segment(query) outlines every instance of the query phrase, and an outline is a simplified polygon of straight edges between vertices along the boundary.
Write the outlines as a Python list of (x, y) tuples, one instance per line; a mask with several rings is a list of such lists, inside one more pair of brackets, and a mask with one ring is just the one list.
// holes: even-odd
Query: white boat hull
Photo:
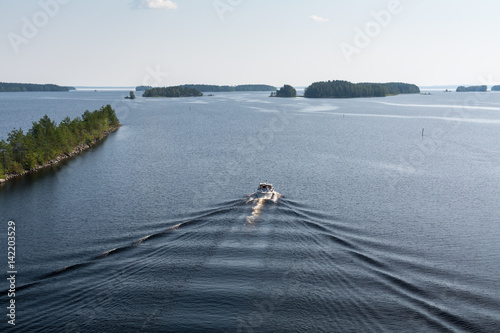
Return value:
[(267, 181), (264, 183), (260, 183), (256, 193), (258, 198), (271, 199), (273, 198), (276, 192), (275, 191), (273, 185), (269, 183)]
[(265, 192), (261, 191), (259, 191), (258, 190), (257, 195), (259, 198), (270, 199), (275, 195), (275, 193), (274, 191), (270, 191), (269, 193), (269, 191)]

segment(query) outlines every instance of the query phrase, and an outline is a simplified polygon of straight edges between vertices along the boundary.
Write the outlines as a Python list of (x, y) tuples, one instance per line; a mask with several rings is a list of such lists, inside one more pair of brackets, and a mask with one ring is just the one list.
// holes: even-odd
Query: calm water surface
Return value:
[[(270, 99), (267, 93), (231, 93), (192, 99), (150, 99), (122, 100), (128, 92), (74, 92), (64, 93), (0, 93), (0, 139), (15, 127), (26, 130), (45, 113), (56, 122), (111, 103), (124, 126), (100, 145), (56, 167), (12, 181), (0, 188), (0, 217), (4, 230), (0, 245), (7, 252), (7, 221), (16, 221), (17, 255), (16, 329), (25, 332), (447, 332), (500, 332), (500, 93), (461, 94), (433, 92), (431, 96), (415, 95), (381, 98), (336, 100)], [(281, 195), (273, 200), (257, 200), (254, 193), (258, 182), (270, 180)], [(0, 301), (5, 312), (1, 327), (6, 328), (7, 283), (4, 279)]]

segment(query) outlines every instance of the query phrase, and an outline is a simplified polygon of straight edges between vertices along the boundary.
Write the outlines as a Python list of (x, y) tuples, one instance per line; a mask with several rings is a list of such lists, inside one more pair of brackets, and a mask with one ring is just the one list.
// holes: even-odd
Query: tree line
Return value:
[(197, 89), (194, 88), (190, 88), (182, 86), (175, 86), (171, 87), (157, 88), (148, 89), (143, 93), (143, 97), (194, 97), (203, 96), (203, 93)]
[(471, 86), (467, 87), (465, 86), (461, 86), (457, 87), (456, 92), (486, 92), (487, 90), (487, 85), (482, 85), (478, 86)]
[(19, 174), (44, 164), (54, 159), (59, 156), (68, 155), (77, 147), (85, 143), (90, 145), (93, 141), (102, 139), (108, 131), (115, 129), (120, 125), (115, 112), (109, 104), (98, 110), (91, 112), (87, 110), (81, 117), (77, 117), (71, 120), (68, 116), (58, 125), (46, 115), (37, 122), (33, 122), (32, 128), (25, 134), (22, 129), (14, 129), (8, 135), (7, 140), (0, 140), (0, 177), (10, 174)]
[[(335, 81), (317, 82), (313, 83), (305, 89), (304, 97), (309, 98), (343, 98), (366, 97), (384, 97), (390, 95), (421, 93), (417, 85), (399, 82), (379, 83), (352, 83), (348, 81), (334, 80)], [(242, 91), (272, 91), (271, 97), (296, 97), (296, 91), (292, 86), (286, 85), (277, 91), (275, 87), (267, 85), (251, 85), (225, 86), (194, 84), (194, 85), (184, 85), (171, 87), (157, 88), (152, 88), (145, 90), (142, 97), (185, 97), (202, 96), (204, 92), (219, 92)], [(140, 90), (147, 88), (147, 86), (139, 86), (135, 89)]]
[(145, 91), (149, 89), (150, 89), (154, 88), (152, 86), (148, 86), (140, 85), (142, 86), (137, 86), (135, 90), (138, 91)]
[(75, 87), (70, 87), (60, 86), (53, 84), (38, 84), (16, 83), (8, 83), (0, 82), (0, 92), (23, 92), (46, 91), (64, 91), (75, 90)]
[(492, 91), (500, 91), (500, 85), (496, 85), (492, 87), (491, 90)]
[(414, 84), (403, 83), (399, 82), (391, 82), (387, 83), (381, 84), (388, 88), (388, 92), (390, 95), (407, 94), (416, 94), (420, 93), (420, 91), (419, 87)]
[(309, 98), (343, 98), (366, 97), (384, 97), (388, 95), (407, 94), (420, 93), (420, 89), (416, 85), (396, 82), (386, 83), (359, 83), (355, 84), (348, 81), (334, 80), (335, 81), (320, 82), (316, 82), (307, 87), (304, 94), (304, 97)]
[[(235, 86), (223, 85), (222, 86), (218, 85), (194, 84), (187, 84), (179, 86), (182, 87), (196, 89), (202, 92), (224, 92), (247, 91), (272, 91), (276, 90), (276, 87), (268, 85), (258, 84), (239, 85)], [(154, 88), (149, 86), (138, 86), (135, 91), (144, 91), (149, 90)]]
[(296, 89), (289, 85), (285, 84), (283, 87), (276, 91), (271, 93), (270, 97), (281, 97), (286, 98), (291, 97), (295, 97), (297, 96)]
[(235, 90), (233, 91), (271, 91), (276, 90), (276, 87), (268, 85), (258, 84), (249, 84), (245, 85), (239, 85), (235, 86)]
[(200, 90), (202, 92), (232, 92), (255, 91), (272, 91), (277, 88), (269, 85), (257, 84), (252, 84), (232, 86), (226, 85), (221, 86), (217, 85), (192, 84), (191, 84), (183, 85), (181, 86), (185, 87), (192, 88)]
[(202, 92), (230, 92), (235, 91), (234, 88), (236, 88), (231, 86), (225, 85), (221, 86), (215, 85), (194, 84), (193, 84), (189, 84), (185, 85), (182, 85), (182, 87), (196, 89)]
[(420, 89), (416, 85), (396, 82), (386, 83), (360, 83), (354, 84), (348, 81), (334, 80), (335, 81), (319, 82), (314, 83), (305, 89), (304, 96), (308, 98), (343, 98), (366, 97), (384, 97), (390, 95), (420, 93)]

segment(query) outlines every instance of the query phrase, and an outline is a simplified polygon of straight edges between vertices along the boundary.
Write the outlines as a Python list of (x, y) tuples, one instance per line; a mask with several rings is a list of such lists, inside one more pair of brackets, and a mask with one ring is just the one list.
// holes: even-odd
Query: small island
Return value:
[(8, 134), (7, 141), (0, 139), (0, 184), (8, 180), (58, 163), (63, 160), (81, 153), (102, 140), (121, 126), (112, 106), (108, 105), (92, 112), (86, 110), (83, 115), (72, 120), (68, 117), (57, 125), (46, 115), (37, 122), (33, 122), (32, 128), (25, 134), (22, 129), (15, 129)]
[(141, 85), (143, 86), (137, 86), (135, 90), (138, 91), (145, 91), (149, 89), (150, 89), (154, 88), (151, 86), (147, 86)]
[(53, 84), (39, 84), (17, 83), (8, 83), (0, 82), (0, 92), (32, 92), (45, 91), (43, 92), (50, 91), (64, 91), (66, 92), (72, 90), (76, 89), (73, 87), (60, 86)]
[(125, 99), (132, 99), (132, 100), (136, 98), (134, 91), (130, 91), (129, 94), (129, 96), (126, 96)]
[(260, 84), (251, 84), (232, 86), (225, 85), (225, 86), (212, 85), (194, 84), (188, 84), (186, 85), (182, 85), (183, 87), (192, 88), (199, 90), (202, 92), (238, 92), (261, 91), (271, 91), (276, 90), (276, 87), (268, 85)]
[(171, 86), (173, 87), (155, 88), (149, 89), (144, 92), (143, 97), (196, 97), (203, 96), (203, 93), (197, 89), (193, 88), (189, 88), (181, 86)]
[[(268, 85), (260, 84), (250, 84), (233, 86), (225, 85), (222, 86), (218, 85), (194, 84), (179, 85), (182, 87), (196, 89), (202, 92), (234, 92), (257, 91), (272, 91), (276, 90), (276, 87)], [(135, 91), (144, 91), (149, 90), (154, 88), (149, 86), (138, 86)]]
[(297, 97), (296, 89), (289, 85), (285, 84), (284, 86), (275, 92), (272, 92), (270, 96), (271, 97), (277, 97), (288, 98)]
[(461, 86), (457, 87), (456, 92), (487, 92), (487, 85), (481, 85), (479, 86), (471, 86), (465, 87), (467, 86)]
[(420, 89), (416, 85), (412, 84), (396, 82), (384, 83), (357, 83), (355, 84), (348, 81), (336, 80), (335, 81), (319, 82), (314, 83), (307, 87), (304, 94), (304, 97), (309, 98), (346, 98), (369, 97), (383, 97), (391, 95), (406, 94), (416, 94), (420, 93)]
[(491, 90), (492, 91), (500, 91), (500, 85), (496, 85), (492, 87)]

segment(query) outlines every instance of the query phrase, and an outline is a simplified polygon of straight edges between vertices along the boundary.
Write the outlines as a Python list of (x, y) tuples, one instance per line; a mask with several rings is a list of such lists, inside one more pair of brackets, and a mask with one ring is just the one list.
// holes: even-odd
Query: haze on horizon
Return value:
[(462, 1), (359, 0), (350, 2), (326, 0), (293, 1), (233, 0), (137, 0), (128, 1), (118, 0), (36, 0), (14, 1), (0, 0), (0, 50), (0, 82), (45, 83), (78, 86), (134, 86), (142, 84), (160, 86), (194, 83), (229, 85), (253, 83), (304, 86), (316, 81), (340, 79), (355, 82), (379, 82), (402, 81), (422, 86), (452, 84), (500, 84), (500, 70), (497, 57), (500, 52), (500, 45), (494, 41), (500, 25), (497, 15), (500, 10), (500, 3), (494, 0)]

